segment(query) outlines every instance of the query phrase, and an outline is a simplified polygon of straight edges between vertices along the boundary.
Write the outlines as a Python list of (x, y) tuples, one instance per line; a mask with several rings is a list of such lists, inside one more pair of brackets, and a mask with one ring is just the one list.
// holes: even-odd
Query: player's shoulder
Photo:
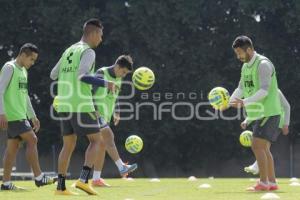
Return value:
[(102, 66), (101, 68), (100, 68), (96, 70), (96, 74), (103, 74), (104, 72), (104, 70)]
[(13, 61), (9, 61), (5, 63), (2, 68), (1, 71), (5, 71), (10, 72), (8, 71), (13, 71), (14, 66)]
[(12, 59), (11, 61), (7, 61), (4, 65), (4, 66), (13, 67), (14, 65), (14, 61)]
[(263, 55), (259, 54), (257, 54), (259, 61), (260, 65), (261, 64), (271, 63), (272, 64), (271, 60), (267, 57)]
[(260, 64), (263, 65), (272, 65), (272, 62), (268, 59), (264, 59), (260, 61)]
[(269, 68), (270, 70), (274, 68), (273, 64), (270, 59), (265, 56), (258, 54), (259, 58), (259, 68)]
[(98, 70), (97, 68), (96, 75), (104, 75), (105, 71), (110, 67), (104, 66), (102, 68), (101, 66)]
[(84, 55), (91, 58), (95, 58), (96, 57), (96, 53), (95, 52), (92, 48), (89, 48), (85, 49), (82, 53), (82, 55)]
[(268, 70), (272, 71), (274, 68), (274, 67), (273, 63), (269, 60), (262, 60), (259, 64), (259, 68), (262, 69)]

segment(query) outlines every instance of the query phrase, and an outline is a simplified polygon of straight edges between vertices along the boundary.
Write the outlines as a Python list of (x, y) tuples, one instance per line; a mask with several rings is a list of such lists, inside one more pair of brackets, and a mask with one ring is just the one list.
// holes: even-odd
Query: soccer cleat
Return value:
[(252, 173), (253, 175), (257, 175), (259, 172), (258, 166), (255, 164), (248, 166), (244, 168), (244, 171), (248, 173)]
[(101, 179), (93, 180), (92, 182), (92, 186), (99, 187), (108, 187), (112, 186), (108, 184), (103, 180), (105, 179), (99, 178)]
[(78, 179), (75, 183), (75, 188), (79, 189), (85, 192), (90, 195), (98, 195), (98, 194), (88, 183), (84, 183), (79, 180)]
[(39, 180), (35, 180), (35, 184), (38, 188), (39, 187), (47, 185), (53, 184), (57, 181), (57, 177), (51, 178), (53, 177), (46, 176), (44, 175), (42, 179), (38, 181)]
[(126, 165), (128, 164), (123, 165), (123, 168), (119, 171), (121, 176), (123, 177), (128, 175), (130, 173), (136, 170), (138, 166), (135, 162), (134, 164), (130, 165)]
[(245, 190), (250, 191), (256, 192), (259, 191), (268, 191), (270, 189), (269, 185), (261, 183), (262, 182), (258, 182), (255, 186), (250, 187)]
[(7, 186), (3, 184), (1, 184), (1, 190), (8, 191), (18, 191), (27, 190), (24, 188), (20, 187), (13, 185), (15, 184), (9, 183), (11, 184)]
[(279, 190), (279, 188), (277, 184), (269, 184), (269, 189), (270, 191), (274, 191)]
[(72, 192), (66, 189), (67, 190), (57, 190), (55, 191), (55, 195), (80, 195), (78, 193)]

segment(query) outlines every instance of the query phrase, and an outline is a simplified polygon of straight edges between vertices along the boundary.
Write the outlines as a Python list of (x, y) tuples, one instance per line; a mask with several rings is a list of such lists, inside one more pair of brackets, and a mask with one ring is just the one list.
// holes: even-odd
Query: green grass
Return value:
[[(81, 195), (72, 197), (60, 196), (55, 196), (54, 194), (55, 186), (48, 186), (40, 188), (36, 188), (33, 183), (33, 181), (16, 181), (15, 184), (22, 187), (25, 187), (29, 190), (20, 192), (0, 192), (0, 199), (17, 200), (35, 200), (72, 199), (84, 199), (91, 200), (95, 199), (108, 200), (122, 200), (126, 199), (141, 200), (190, 200), (194, 199), (201, 200), (259, 200), (264, 193), (262, 192), (248, 192), (244, 190), (255, 183), (250, 181), (250, 179), (208, 179), (200, 178), (194, 182), (190, 182), (186, 179), (180, 179), (175, 178), (171, 179), (160, 179), (160, 182), (150, 182), (149, 179), (134, 179), (133, 181), (129, 181), (122, 179), (106, 179), (107, 182), (113, 186), (109, 188), (95, 188), (99, 192), (99, 196), (89, 196), (82, 192), (71, 188)], [(295, 200), (300, 198), (300, 187), (295, 187), (289, 186), (289, 179), (279, 179), (280, 190), (275, 193), (279, 196), (281, 200)], [(212, 188), (204, 189), (197, 188), (198, 186), (205, 183), (210, 184)], [(69, 189), (73, 181), (69, 181), (67, 182)]]

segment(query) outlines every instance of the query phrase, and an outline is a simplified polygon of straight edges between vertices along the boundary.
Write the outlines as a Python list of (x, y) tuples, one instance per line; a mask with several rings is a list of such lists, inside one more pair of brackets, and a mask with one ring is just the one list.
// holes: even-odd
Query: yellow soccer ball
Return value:
[(215, 87), (210, 91), (208, 95), (208, 99), (213, 108), (217, 110), (222, 110), (228, 107), (229, 105), (229, 101), (230, 97), (229, 93), (225, 88), (221, 87)]
[(53, 98), (53, 103), (52, 104), (55, 111), (58, 111), (58, 98), (56, 95), (54, 99)]
[(135, 154), (141, 151), (143, 147), (143, 142), (141, 138), (138, 136), (136, 135), (132, 135), (127, 138), (125, 143), (125, 147), (127, 151), (133, 154)]
[(139, 67), (139, 68), (135, 70), (132, 77), (132, 81), (135, 87), (139, 90), (146, 90), (150, 89), (153, 85), (155, 81), (155, 76), (152, 70), (146, 67)]
[(247, 131), (243, 131), (240, 135), (239, 140), (242, 146), (247, 147), (251, 147), (252, 143), (253, 134), (252, 131), (246, 130)]

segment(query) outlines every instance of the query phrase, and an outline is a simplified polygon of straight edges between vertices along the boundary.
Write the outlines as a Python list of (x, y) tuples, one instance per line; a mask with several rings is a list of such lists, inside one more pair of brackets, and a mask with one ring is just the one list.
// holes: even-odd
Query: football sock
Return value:
[(121, 159), (117, 159), (119, 160), (115, 161), (115, 163), (117, 166), (120, 172), (121, 169), (122, 170), (124, 164), (122, 160)]
[(81, 173), (79, 178), (81, 182), (88, 183), (89, 176), (90, 174), (91, 168), (87, 166), (83, 166)]
[(57, 189), (57, 190), (61, 190), (62, 191), (66, 190), (65, 181), (66, 177), (64, 176), (66, 175), (58, 174)]
[(101, 178), (101, 171), (94, 171), (93, 174), (93, 180), (97, 180)]

